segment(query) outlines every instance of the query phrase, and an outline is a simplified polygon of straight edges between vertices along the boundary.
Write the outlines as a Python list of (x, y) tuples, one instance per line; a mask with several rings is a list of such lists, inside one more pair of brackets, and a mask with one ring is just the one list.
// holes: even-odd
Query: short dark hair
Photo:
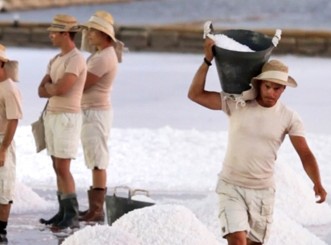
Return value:
[[(71, 40), (74, 41), (75, 37), (77, 32), (67, 32), (68, 33)], [(62, 34), (66, 32), (61, 32), (60, 32)]]

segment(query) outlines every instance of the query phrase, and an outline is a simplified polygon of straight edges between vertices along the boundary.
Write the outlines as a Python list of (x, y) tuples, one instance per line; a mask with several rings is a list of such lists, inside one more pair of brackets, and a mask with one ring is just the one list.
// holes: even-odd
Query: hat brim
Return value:
[(107, 29), (93, 22), (88, 22), (86, 23), (81, 25), (82, 28), (90, 29), (91, 28), (95, 29), (104, 33), (110, 37), (111, 37), (114, 42), (116, 43), (118, 41), (115, 36), (114, 33), (111, 32)]
[(259, 81), (268, 81), (279, 84), (291, 87), (297, 87), (297, 84), (295, 80), (290, 76), (288, 76), (288, 80), (286, 81), (275, 78), (269, 77), (265, 77), (261, 76), (262, 74), (260, 75), (252, 78), (251, 82), (253, 86), (256, 86), (256, 82)]
[(48, 26), (47, 31), (52, 32), (80, 32), (82, 30), (81, 26), (75, 27), (76, 28), (65, 29), (53, 27), (51, 27), (53, 26), (49, 27)]
[(0, 61), (5, 62), (5, 63), (9, 61), (10, 60), (4, 57), (0, 56)]

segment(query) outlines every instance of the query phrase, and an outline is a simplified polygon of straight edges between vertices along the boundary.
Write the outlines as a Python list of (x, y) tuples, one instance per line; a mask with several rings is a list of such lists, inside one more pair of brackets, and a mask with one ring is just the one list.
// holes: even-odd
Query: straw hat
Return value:
[(284, 64), (281, 62), (277, 60), (271, 60), (269, 61), (263, 65), (262, 70), (262, 71), (257, 77), (253, 77), (252, 80), (252, 84), (255, 85), (256, 81), (260, 80), (264, 80), (276, 83), (287, 86), (293, 87), (297, 87), (297, 83), (296, 82), (292, 77), (288, 75), (288, 67)]
[(75, 17), (69, 15), (59, 14), (54, 17), (50, 27), (46, 29), (49, 31), (58, 32), (77, 32), (81, 30), (80, 26), (79, 26), (77, 21)]
[(18, 61), (13, 60), (9, 60), (7, 56), (5, 50), (6, 52), (6, 47), (1, 44), (0, 45), (0, 61), (4, 62), (4, 68), (6, 72), (8, 77), (12, 79), (14, 81), (18, 81)]
[(89, 28), (93, 28), (102, 32), (106, 34), (111, 37), (114, 41), (115, 42), (117, 42), (117, 39), (115, 38), (114, 21), (114, 20), (111, 14), (105, 11), (96, 11), (90, 18), (88, 22), (82, 25), (84, 27)]
[(114, 46), (117, 58), (118, 58), (118, 62), (122, 62), (122, 55), (124, 47), (124, 43), (119, 40), (115, 38), (114, 20), (111, 14), (105, 11), (96, 11), (90, 18), (88, 22), (82, 25), (85, 29), (83, 32), (81, 44), (81, 49), (92, 53), (96, 51), (95, 47), (89, 44), (88, 39), (87, 33), (87, 29), (92, 28), (93, 28), (102, 32), (109, 36), (114, 42)]
[(4, 47), (1, 43), (0, 45), (0, 61), (4, 62), (8, 62), (8, 59), (5, 52), (6, 50), (5, 45)]

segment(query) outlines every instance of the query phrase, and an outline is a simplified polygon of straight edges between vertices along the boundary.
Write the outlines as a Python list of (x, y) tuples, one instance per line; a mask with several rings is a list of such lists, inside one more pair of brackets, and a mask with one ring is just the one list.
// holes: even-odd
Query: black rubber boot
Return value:
[(0, 243), (1, 245), (4, 244), (8, 244), (8, 240), (6, 234), (0, 234)]
[(63, 218), (64, 213), (64, 209), (62, 205), (61, 204), (60, 197), (61, 199), (61, 194), (59, 193), (57, 193), (57, 197), (59, 205), (59, 211), (51, 218), (47, 220), (42, 218), (39, 221), (41, 224), (50, 225), (56, 224), (62, 220)]
[(50, 228), (54, 231), (59, 231), (67, 228), (76, 229), (74, 228), (79, 228), (79, 221), (78, 216), (79, 218), (78, 209), (78, 204), (77, 197), (73, 196), (60, 200), (61, 204), (64, 208), (64, 212), (63, 219), (59, 222), (57, 224), (53, 224), (52, 228)]

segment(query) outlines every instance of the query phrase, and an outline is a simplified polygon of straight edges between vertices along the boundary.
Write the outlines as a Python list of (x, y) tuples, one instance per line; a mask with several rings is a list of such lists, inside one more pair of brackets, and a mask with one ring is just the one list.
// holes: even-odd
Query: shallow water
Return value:
[(207, 20), (212, 20), (216, 27), (231, 28), (276, 28), (287, 29), (292, 28), (320, 30), (330, 30), (331, 6), (331, 1), (325, 0), (302, 0), (298, 1), (290, 0), (271, 0), (267, 1), (255, 0), (234, 0), (230, 1), (222, 0), (137, 0), (125, 3), (116, 3), (76, 6), (61, 8), (54, 8), (11, 13), (0, 13), (0, 21), (9, 21), (18, 17), (21, 22), (49, 22), (54, 15), (58, 13), (64, 13), (71, 14), (77, 17), (80, 22), (84, 22), (97, 10), (103, 9), (112, 13), (118, 25), (143, 25), (183, 23), (190, 23), (195, 22), (200, 24)]

